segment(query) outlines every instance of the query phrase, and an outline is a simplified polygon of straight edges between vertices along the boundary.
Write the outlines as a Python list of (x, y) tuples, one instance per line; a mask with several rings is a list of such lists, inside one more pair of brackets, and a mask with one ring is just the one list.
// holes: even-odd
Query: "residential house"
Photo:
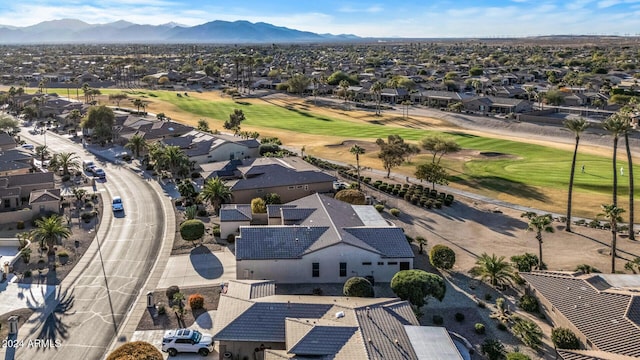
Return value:
[[(543, 314), (552, 322), (553, 326), (569, 328), (577, 335), (586, 354), (593, 353), (593, 358), (611, 359), (640, 357), (640, 276), (624, 274), (589, 274), (562, 272), (539, 271), (520, 274), (528, 284), (528, 291), (539, 300)], [(588, 359), (592, 357), (574, 357), (570, 351), (564, 359)]]
[(333, 183), (336, 177), (314, 168), (307, 167), (300, 169), (292, 166), (292, 162), (274, 158), (261, 158), (259, 159), (248, 159), (237, 166), (236, 173), (239, 178), (228, 182), (235, 203), (250, 203), (252, 199), (271, 193), (279, 194), (282, 202), (289, 202), (316, 193), (333, 193)]
[(299, 359), (307, 358), (344, 360), (359, 359), (388, 359), (395, 360), (439, 359), (462, 360), (462, 354), (445, 328), (420, 326), (409, 303), (396, 298), (355, 298), (328, 296), (275, 295), (275, 284), (271, 281), (232, 281), (224, 285), (212, 333), (220, 359), (250, 358), (258, 360)]
[(0, 174), (5, 176), (23, 174), (29, 173), (32, 168), (32, 164), (33, 156), (26, 152), (26, 151), (19, 148), (15, 148), (8, 150), (0, 150)]
[(162, 141), (165, 145), (176, 146), (180, 147), (185, 153), (191, 161), (197, 164), (203, 164), (213, 162), (243, 159), (255, 158), (259, 156), (259, 149), (260, 143), (255, 139), (246, 139), (228, 134), (213, 134), (193, 129), (177, 137), (165, 138)]
[(387, 221), (371, 205), (352, 205), (322, 194), (314, 194), (301, 199), (282, 205), (269, 206), (267, 210), (270, 225), (258, 226), (240, 226), (240, 234), (236, 239), (237, 279), (271, 279), (280, 283), (342, 283), (351, 276), (372, 276), (376, 282), (389, 282), (396, 272), (413, 268), (414, 253), (406, 240), (403, 230)]
[(15, 138), (11, 135), (5, 132), (0, 132), (0, 150), (2, 151), (15, 149), (17, 145)]
[(34, 213), (44, 214), (51, 213), (58, 213), (60, 209), (60, 203), (62, 198), (61, 193), (61, 189), (45, 189), (43, 190), (35, 190), (30, 193), (29, 204)]
[(115, 135), (118, 143), (125, 144), (135, 135), (141, 135), (146, 141), (151, 142), (178, 137), (192, 131), (193, 127), (181, 124), (177, 122), (169, 121), (163, 121), (146, 117), (135, 116), (124, 113), (117, 112), (114, 126)]
[(220, 238), (225, 240), (228, 236), (237, 234), (241, 226), (249, 226), (253, 217), (251, 205), (247, 204), (223, 204), (219, 212), (220, 232)]
[(59, 212), (60, 202), (61, 198), (59, 189), (55, 189), (54, 178), (53, 173), (32, 173), (4, 176), (0, 176), (0, 223), (9, 223), (31, 219), (34, 214), (38, 213)]
[(490, 113), (498, 113), (502, 114), (519, 113), (532, 110), (532, 103), (526, 100), (494, 97), (490, 96), (482, 97), (474, 97), (463, 101), (464, 106), (467, 111), (477, 112), (485, 114)]

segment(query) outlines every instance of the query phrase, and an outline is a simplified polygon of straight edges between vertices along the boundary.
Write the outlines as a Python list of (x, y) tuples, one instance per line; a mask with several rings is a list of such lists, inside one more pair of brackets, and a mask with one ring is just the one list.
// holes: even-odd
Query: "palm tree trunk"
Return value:
[(625, 133), (625, 143), (628, 163), (629, 169), (628, 168), (629, 184), (629, 214), (628, 235), (630, 240), (635, 240), (634, 227), (634, 181), (633, 172), (632, 155), (630, 150), (630, 146), (629, 142), (628, 133)]
[(617, 247), (617, 233), (616, 235), (617, 227), (617, 223), (615, 222), (611, 222), (612, 230), (612, 234), (611, 255), (611, 273), (615, 275), (615, 263)]
[(359, 154), (356, 153), (357, 172), (358, 179), (357, 180), (358, 190), (360, 190), (361, 186), (360, 173), (359, 158)]
[(614, 138), (613, 151), (613, 159), (612, 163), (613, 169), (613, 195), (612, 193), (613, 199), (612, 204), (617, 207), (617, 161), (616, 163), (617, 154), (618, 138), (616, 137)]
[(541, 232), (539, 230), (535, 238), (538, 240), (539, 250), (539, 260), (538, 269), (541, 270), (543, 269), (542, 244), (543, 244)]
[(567, 215), (565, 231), (571, 232), (571, 224), (572, 202), (572, 194), (574, 181), (576, 160), (580, 136), (576, 136), (575, 146), (572, 161), (569, 186), (568, 192), (567, 211)]

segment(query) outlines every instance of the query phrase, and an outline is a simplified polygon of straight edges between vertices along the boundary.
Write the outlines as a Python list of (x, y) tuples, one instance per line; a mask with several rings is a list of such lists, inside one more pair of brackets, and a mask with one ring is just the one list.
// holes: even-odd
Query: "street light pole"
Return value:
[(110, 307), (112, 320), (114, 328), (115, 336), (119, 335), (118, 334), (118, 327), (115, 316), (112, 299), (111, 299), (108, 281), (104, 265), (103, 256), (102, 257), (101, 247), (98, 234), (98, 230), (97, 226), (99, 222), (100, 213), (96, 209), (96, 221), (94, 225), (96, 239), (101, 266), (105, 283), (107, 295)]

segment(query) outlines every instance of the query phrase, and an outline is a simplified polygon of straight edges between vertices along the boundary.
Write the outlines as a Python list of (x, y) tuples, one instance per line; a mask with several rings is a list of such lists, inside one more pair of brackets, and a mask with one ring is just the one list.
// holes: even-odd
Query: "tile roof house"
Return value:
[(259, 142), (255, 139), (246, 139), (228, 134), (213, 134), (196, 130), (192, 130), (177, 137), (167, 138), (163, 140), (164, 145), (176, 146), (180, 147), (190, 159), (198, 164), (239, 159), (255, 158), (259, 156)]
[(5, 132), (0, 132), (0, 150), (7, 150), (14, 149), (17, 145), (15, 138), (9, 134)]
[[(611, 359), (625, 357), (640, 357), (640, 275), (614, 274), (591, 274), (552, 272), (533, 272), (520, 274), (528, 283), (530, 290), (539, 300), (545, 315), (552, 321), (553, 325), (569, 328), (578, 336), (587, 356), (592, 350), (595, 358)], [(588, 359), (567, 353), (566, 359)]]
[(236, 239), (237, 279), (270, 279), (282, 283), (342, 283), (351, 276), (373, 276), (376, 282), (389, 282), (397, 271), (412, 269), (414, 254), (406, 240), (403, 230), (388, 222), (371, 205), (352, 205), (322, 194), (314, 194), (284, 205), (268, 206), (267, 213), (269, 225), (253, 226), (240, 226), (240, 234)]
[[(248, 281), (232, 280), (226, 286), (221, 296), (212, 333), (221, 358), (284, 359), (304, 359), (309, 358), (326, 359), (463, 359), (445, 328), (432, 328), (420, 326), (408, 302), (393, 298), (357, 298), (321, 296), (275, 295), (275, 287), (271, 281)], [(430, 337), (425, 339), (425, 333)]]

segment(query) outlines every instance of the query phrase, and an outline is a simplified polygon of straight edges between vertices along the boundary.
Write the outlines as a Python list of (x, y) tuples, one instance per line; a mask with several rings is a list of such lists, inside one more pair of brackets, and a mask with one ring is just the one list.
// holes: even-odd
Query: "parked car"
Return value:
[(200, 333), (198, 330), (182, 328), (184, 329), (167, 330), (164, 335), (162, 342), (162, 351), (167, 353), (171, 356), (176, 356), (178, 353), (183, 352), (197, 353), (203, 356), (206, 356), (213, 351), (213, 342), (212, 335)]
[(24, 144), (21, 146), (23, 149), (32, 150), (34, 149), (34, 145), (32, 144)]
[(93, 161), (89, 160), (83, 160), (82, 165), (84, 170), (92, 173), (96, 166)]
[(112, 209), (114, 212), (123, 211), (124, 211), (122, 200), (120, 196), (114, 196), (112, 200)]
[(101, 179), (103, 179), (107, 176), (106, 175), (105, 171), (101, 168), (96, 168), (93, 172), (95, 176)]

